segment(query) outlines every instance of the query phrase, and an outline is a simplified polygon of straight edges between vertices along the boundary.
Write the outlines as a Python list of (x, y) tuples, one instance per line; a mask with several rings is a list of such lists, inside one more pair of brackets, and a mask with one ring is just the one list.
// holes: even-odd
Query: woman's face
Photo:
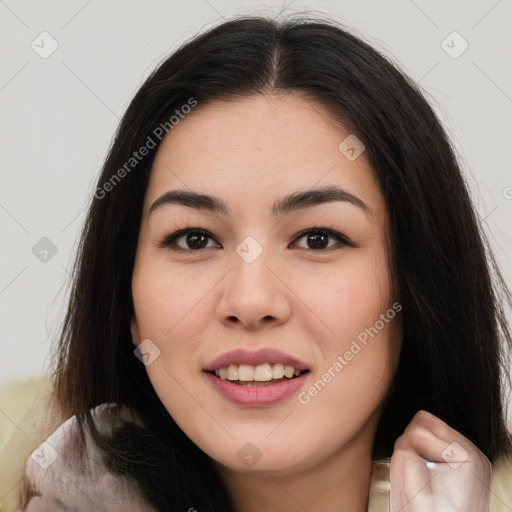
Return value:
[[(400, 305), (392, 290), (386, 246), (388, 221), (384, 199), (363, 150), (350, 133), (332, 122), (322, 107), (293, 94), (200, 104), (173, 128), (158, 148), (145, 198), (132, 284), (135, 315), (131, 327), (134, 340), (143, 354), (149, 379), (166, 409), (191, 440), (221, 465), (240, 471), (272, 471), (278, 475), (310, 469), (330, 457), (353, 452), (368, 458), (381, 407), (395, 371), (401, 343)], [(213, 198), (186, 199), (186, 194), (199, 194)], [(187, 228), (193, 229), (172, 239), (171, 234)], [(159, 198), (179, 190), (181, 195)]]

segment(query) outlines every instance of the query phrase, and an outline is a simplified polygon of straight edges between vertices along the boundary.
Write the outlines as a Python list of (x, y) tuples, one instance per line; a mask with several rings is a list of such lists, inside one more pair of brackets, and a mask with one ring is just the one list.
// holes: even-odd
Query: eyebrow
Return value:
[[(360, 208), (369, 216), (371, 215), (371, 208), (360, 199), (347, 191), (338, 187), (332, 186), (317, 189), (313, 189), (305, 191), (299, 191), (285, 196), (275, 202), (272, 208), (272, 215), (277, 216), (284, 215), (293, 211), (306, 208), (325, 203), (336, 201), (344, 201)], [(179, 204), (202, 210), (229, 215), (230, 211), (228, 205), (221, 199), (210, 195), (198, 193), (192, 191), (179, 189), (166, 192), (155, 201), (150, 208), (149, 214), (165, 205), (174, 204)]]

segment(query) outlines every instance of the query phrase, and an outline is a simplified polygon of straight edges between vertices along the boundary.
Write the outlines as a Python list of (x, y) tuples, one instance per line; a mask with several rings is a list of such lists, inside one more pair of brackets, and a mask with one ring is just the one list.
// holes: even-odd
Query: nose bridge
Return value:
[(225, 283), (225, 289), (219, 304), (218, 312), (220, 321), (247, 327), (254, 328), (263, 323), (273, 320), (279, 323), (285, 320), (289, 314), (289, 304), (284, 288), (271, 269), (274, 261), (272, 249), (264, 246), (252, 236), (248, 236), (237, 246), (232, 258), (233, 271), (229, 275)]
[(269, 249), (263, 253), (253, 262), (249, 263), (244, 260), (239, 262), (238, 267), (239, 278), (243, 277), (250, 282), (254, 281), (260, 291), (266, 290), (268, 292), (274, 288), (274, 284), (273, 275), (268, 268), (272, 266), (272, 259)]
[(244, 303), (269, 300), (273, 294), (275, 286), (273, 279), (274, 277), (268, 267), (272, 265), (271, 249), (267, 246), (265, 247), (252, 236), (247, 236), (236, 248), (236, 254), (233, 254), (233, 259), (234, 271), (231, 277), (230, 290), (232, 293), (239, 294), (238, 301)]

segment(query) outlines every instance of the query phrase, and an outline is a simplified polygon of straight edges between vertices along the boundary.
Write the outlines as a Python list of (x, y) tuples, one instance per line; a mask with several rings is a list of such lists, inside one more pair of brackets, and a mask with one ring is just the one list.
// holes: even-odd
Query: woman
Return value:
[[(490, 509), (492, 466), (511, 450), (504, 418), (500, 372), (512, 340), (499, 297), (510, 303), (510, 295), (487, 247), (452, 149), (437, 118), (412, 81), (368, 45), (328, 21), (292, 19), (282, 22), (255, 17), (230, 20), (184, 44), (155, 70), (138, 91), (123, 118), (100, 177), (86, 221), (74, 271), (74, 283), (55, 365), (56, 426), (72, 416), (74, 423), (61, 426), (53, 447), (64, 462), (71, 445), (76, 456), (95, 450), (110, 475), (130, 483), (150, 510), (251, 511), (270, 510), (378, 510), (369, 498), (377, 465), (372, 462), (390, 457), (390, 506), (392, 511), (459, 510), (479, 512)], [(109, 403), (132, 415), (119, 428), (97, 429), (95, 407)], [(43, 511), (44, 494), (29, 467), (21, 508)], [(50, 462), (48, 450), (38, 454)]]

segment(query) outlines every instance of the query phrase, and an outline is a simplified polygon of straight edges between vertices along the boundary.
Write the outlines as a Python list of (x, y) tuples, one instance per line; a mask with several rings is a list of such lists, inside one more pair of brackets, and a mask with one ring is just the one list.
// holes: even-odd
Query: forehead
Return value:
[(198, 105), (172, 128), (160, 145), (154, 161), (146, 197), (146, 207), (162, 193), (172, 188), (186, 188), (223, 197), (229, 202), (242, 199), (239, 191), (244, 190), (244, 199), (268, 200), (270, 204), (277, 198), (292, 191), (320, 186), (341, 185), (375, 209), (384, 208), (383, 199), (365, 153), (352, 161), (340, 150), (340, 143), (354, 135), (340, 122), (336, 122), (323, 105), (295, 94), (284, 94), (276, 96), (253, 96), (241, 99), (217, 100)]

